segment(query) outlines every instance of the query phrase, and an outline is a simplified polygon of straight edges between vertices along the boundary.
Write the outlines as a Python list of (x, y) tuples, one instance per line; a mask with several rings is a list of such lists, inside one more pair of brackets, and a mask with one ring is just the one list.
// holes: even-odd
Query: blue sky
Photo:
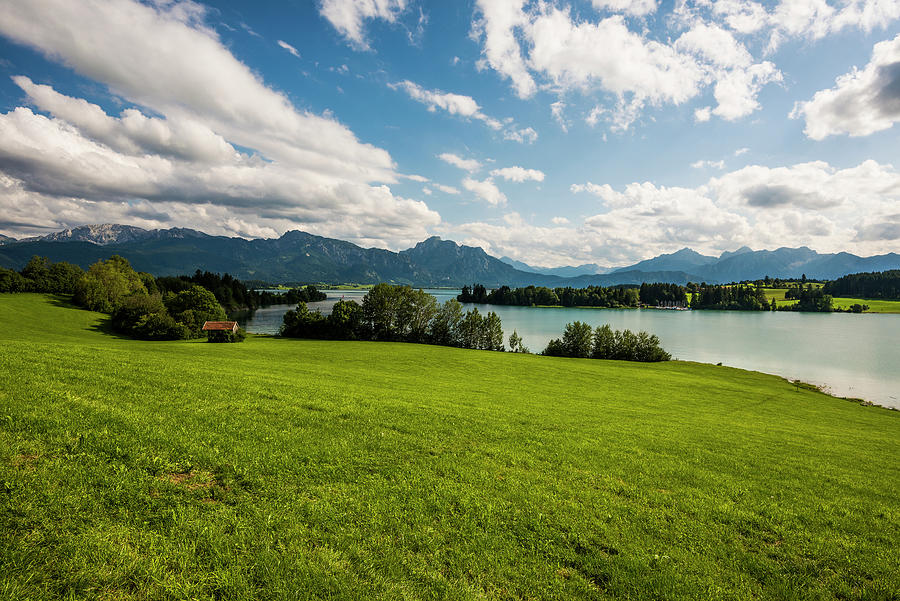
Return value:
[(900, 250), (900, 183), (896, 121), (900, 119), (900, 0), (663, 1), (583, 0), (432, 2), (409, 0), (321, 0), (305, 2), (196, 2), (118, 0), (7, 0), (0, 7), (0, 233), (21, 237), (89, 223), (118, 222), (147, 227), (189, 227), (230, 236), (273, 237), (293, 228), (397, 251), (434, 234), (539, 265), (594, 263), (618, 266), (687, 246), (713, 255), (745, 245), (755, 249), (805, 245), (825, 253), (844, 250), (866, 255)]

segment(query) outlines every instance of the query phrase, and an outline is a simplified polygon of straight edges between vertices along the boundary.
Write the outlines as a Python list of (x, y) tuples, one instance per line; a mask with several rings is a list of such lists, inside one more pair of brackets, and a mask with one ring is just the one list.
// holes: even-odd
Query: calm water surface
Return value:
[[(833, 394), (861, 398), (887, 406), (900, 407), (900, 314), (831, 314), (771, 312), (682, 311), (543, 308), (479, 305), (466, 305), (482, 312), (493, 311), (500, 315), (506, 339), (516, 329), (532, 352), (541, 352), (551, 338), (560, 337), (566, 324), (578, 320), (597, 326), (608, 323), (615, 329), (645, 330), (659, 337), (664, 348), (677, 359), (725, 365), (775, 374), (824, 386)], [(277, 305), (259, 310), (241, 323), (250, 333), (277, 333), (284, 313), (293, 306)], [(342, 298), (361, 302), (366, 291), (344, 291), (326, 290), (327, 300), (309, 304), (311, 310), (319, 309), (326, 315), (334, 304)], [(441, 302), (456, 297), (459, 291), (426, 289)]]

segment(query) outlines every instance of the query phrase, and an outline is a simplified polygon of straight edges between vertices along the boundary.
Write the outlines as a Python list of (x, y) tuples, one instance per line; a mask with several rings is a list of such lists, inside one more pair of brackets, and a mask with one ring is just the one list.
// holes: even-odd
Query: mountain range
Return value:
[(128, 259), (136, 269), (159, 275), (189, 274), (198, 269), (231, 274), (241, 279), (280, 283), (322, 282), (330, 284), (392, 282), (427, 287), (456, 287), (477, 282), (489, 287), (537, 285), (582, 287), (592, 285), (638, 284), (642, 282), (725, 282), (774, 277), (802, 277), (832, 279), (849, 273), (900, 268), (900, 255), (894, 253), (864, 258), (847, 253), (821, 254), (805, 247), (755, 251), (746, 247), (716, 256), (703, 255), (688, 248), (616, 269), (601, 267), (595, 264), (554, 268), (533, 267), (506, 257), (502, 260), (487, 254), (484, 250), (433, 237), (399, 252), (357, 246), (349, 242), (291, 230), (278, 238), (250, 240), (211, 235), (185, 228), (147, 230), (129, 225), (106, 224), (77, 227), (38, 237), (15, 240), (5, 237), (0, 240), (0, 266), (21, 269), (33, 255), (45, 256), (54, 261), (67, 261), (86, 267), (115, 253)]

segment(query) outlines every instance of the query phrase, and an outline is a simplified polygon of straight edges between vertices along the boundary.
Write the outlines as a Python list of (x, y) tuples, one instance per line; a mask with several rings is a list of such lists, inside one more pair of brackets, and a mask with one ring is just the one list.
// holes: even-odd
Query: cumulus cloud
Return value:
[(810, 101), (796, 103), (790, 117), (806, 119), (805, 132), (810, 139), (821, 140), (831, 135), (848, 134), (855, 137), (864, 136), (891, 128), (900, 118), (900, 34), (893, 39), (875, 44), (871, 61), (861, 70), (854, 68), (851, 72), (837, 78), (835, 87), (816, 92)]
[(365, 21), (375, 19), (382, 19), (393, 24), (408, 5), (406, 0), (321, 0), (319, 12), (353, 47), (359, 50), (371, 50), (370, 46), (366, 38), (365, 29)]
[(505, 168), (495, 169), (491, 171), (491, 176), (500, 177), (508, 181), (516, 182), (535, 181), (540, 182), (544, 180), (545, 175), (542, 171), (533, 169), (526, 169), (519, 166), (514, 166)]
[(466, 171), (472, 172), (479, 171), (482, 167), (481, 163), (474, 159), (465, 159), (453, 153), (442, 153), (436, 157), (447, 163)]
[(433, 187), (447, 194), (453, 195), (457, 195), (461, 193), (460, 190), (454, 187), (441, 184), (434, 184)]
[(468, 177), (463, 180), (462, 184), (465, 189), (473, 193), (478, 197), (493, 206), (502, 206), (507, 204), (507, 198), (498, 188), (490, 177), (480, 181)]
[(34, 110), (22, 106), (0, 116), (0, 171), (6, 183), (0, 202), (5, 216), (42, 200), (59, 216), (56, 226), (78, 225), (62, 221), (66, 215), (79, 215), (91, 221), (110, 221), (103, 211), (114, 205), (124, 218), (134, 206), (134, 220), (170, 215), (173, 224), (222, 232), (226, 223), (240, 224), (239, 232), (250, 232), (249, 222), (271, 232), (298, 228), (360, 241), (381, 238), (380, 244), (400, 245), (422, 238), (441, 219), (422, 202), (394, 196), (387, 185), (398, 179), (391, 156), (384, 150), (359, 141), (352, 131), (331, 116), (299, 110), (282, 94), (270, 88), (245, 65), (236, 59), (206, 24), (204, 8), (190, 2), (145, 4), (129, 0), (77, 5), (65, 0), (11, 0), (0, 4), (0, 33), (108, 87), (127, 107), (118, 115), (107, 114), (101, 107), (21, 76), (15, 78)]
[[(782, 80), (781, 72), (770, 61), (755, 62), (749, 51), (724, 27), (695, 17), (688, 19), (689, 29), (672, 43), (650, 39), (644, 29), (633, 30), (623, 15), (607, 16), (594, 21), (575, 17), (569, 6), (545, 2), (526, 5), (522, 0), (502, 3), (478, 0), (471, 36), (482, 44), (482, 68), (491, 68), (510, 81), (519, 98), (530, 98), (542, 87), (560, 92), (574, 90), (586, 95), (601, 94), (606, 96), (586, 120), (593, 126), (602, 118), (610, 122), (614, 130), (626, 130), (647, 107), (688, 102), (712, 84), (718, 106), (695, 113), (698, 121), (708, 120), (711, 114), (730, 120), (741, 118), (758, 109), (757, 96), (764, 85)], [(625, 11), (632, 15), (654, 12), (655, 2), (620, 2), (616, 0), (594, 0), (595, 7), (608, 11)], [(564, 104), (557, 104), (552, 109), (558, 121)]]
[(277, 44), (282, 48), (297, 58), (301, 58), (299, 51), (293, 46), (282, 40), (277, 40)]
[(599, 10), (605, 10), (613, 12), (620, 12), (635, 16), (644, 16), (654, 13), (657, 9), (657, 4), (656, 0), (591, 0), (593, 7)]
[(845, 0), (840, 3), (829, 3), (822, 0), (781, 0), (777, 2), (764, 4), (753, 0), (719, 0), (713, 3), (699, 1), (694, 4), (700, 7), (709, 6), (712, 17), (719, 19), (731, 29), (744, 35), (766, 31), (769, 37), (768, 50), (773, 51), (786, 39), (799, 37), (814, 40), (848, 29), (859, 29), (866, 32), (885, 27), (900, 17), (900, 3), (895, 0)]
[(609, 253), (577, 257), (621, 264), (621, 260), (636, 260), (688, 246), (702, 252), (717, 254), (738, 244), (767, 248), (808, 245), (822, 252), (848, 251), (864, 255), (890, 252), (895, 223), (900, 222), (896, 209), (900, 194), (900, 174), (894, 167), (869, 160), (851, 168), (839, 169), (820, 161), (782, 167), (748, 166), (711, 179), (704, 185), (694, 188), (669, 187), (647, 182), (630, 184), (621, 189), (590, 183), (571, 185), (571, 192), (592, 194), (602, 201), (604, 211), (588, 217), (582, 226), (569, 232), (570, 239), (583, 239), (594, 248)]
[(709, 167), (719, 169), (725, 169), (725, 164), (724, 160), (713, 161), (709, 160), (699, 160), (691, 163), (691, 167), (696, 169), (700, 169)]
[(531, 127), (519, 129), (511, 119), (501, 120), (486, 115), (476, 101), (469, 96), (435, 90), (430, 90), (408, 80), (387, 84), (391, 89), (405, 91), (409, 97), (416, 101), (426, 105), (429, 111), (434, 112), (440, 109), (452, 115), (480, 121), (494, 131), (502, 131), (503, 138), (521, 143), (533, 143), (537, 138), (537, 132)]

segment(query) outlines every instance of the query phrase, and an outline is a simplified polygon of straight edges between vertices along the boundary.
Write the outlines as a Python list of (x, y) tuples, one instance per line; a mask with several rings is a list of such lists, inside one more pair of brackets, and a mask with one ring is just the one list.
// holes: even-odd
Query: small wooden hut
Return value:
[(203, 326), (202, 331), (207, 331), (208, 341), (213, 342), (228, 342), (232, 341), (234, 334), (238, 332), (239, 327), (236, 321), (206, 321)]

